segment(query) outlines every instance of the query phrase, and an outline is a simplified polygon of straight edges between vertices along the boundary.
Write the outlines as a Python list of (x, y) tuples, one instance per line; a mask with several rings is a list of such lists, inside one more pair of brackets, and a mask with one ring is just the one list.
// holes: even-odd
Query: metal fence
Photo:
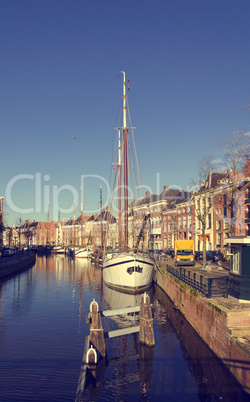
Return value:
[(218, 297), (223, 297), (228, 298), (229, 280), (229, 276), (221, 276), (212, 278), (203, 275), (197, 272), (191, 271), (185, 268), (176, 268), (171, 266), (167, 264), (167, 271), (191, 287), (200, 292), (207, 298)]

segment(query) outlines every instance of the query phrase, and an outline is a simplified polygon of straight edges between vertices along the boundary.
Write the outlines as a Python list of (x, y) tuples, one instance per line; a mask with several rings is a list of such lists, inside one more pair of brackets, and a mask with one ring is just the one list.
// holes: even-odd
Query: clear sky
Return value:
[(21, 213), (21, 219), (46, 220), (48, 207), (50, 201), (50, 219), (57, 219), (58, 202), (62, 208), (61, 219), (73, 216), (72, 207), (75, 198), (76, 216), (80, 211), (80, 185), (82, 180), (86, 202), (85, 215), (99, 211), (99, 187), (101, 182), (106, 196), (105, 181), (109, 182), (114, 129), (122, 97), (122, 78), (116, 79), (122, 69), (130, 83), (129, 102), (143, 182), (154, 193), (159, 193), (164, 185), (178, 186), (186, 190), (197, 175), (199, 162), (204, 155), (211, 154), (219, 160), (218, 139), (229, 136), (233, 130), (250, 131), (250, 112), (238, 108), (250, 103), (250, 34), (249, 30), (250, 0), (128, 0), (124, 2), (116, 0), (0, 0), (0, 104), (1, 162), (0, 195), (5, 197), (5, 223), (9, 225), (17, 223)]

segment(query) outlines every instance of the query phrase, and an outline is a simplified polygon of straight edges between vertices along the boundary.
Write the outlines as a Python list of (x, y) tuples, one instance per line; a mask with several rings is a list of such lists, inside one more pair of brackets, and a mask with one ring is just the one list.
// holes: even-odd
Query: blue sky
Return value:
[[(154, 193), (159, 193), (165, 184), (188, 189), (198, 173), (198, 164), (204, 155), (211, 154), (216, 160), (221, 157), (217, 139), (229, 136), (233, 130), (250, 131), (250, 111), (239, 110), (239, 106), (250, 104), (250, 90), (249, 73), (250, 69), (249, 0), (189, 0), (128, 0), (124, 3), (119, 0), (70, 0), (0, 0), (0, 50), (1, 54), (0, 97), (1, 162), (0, 195), (5, 196), (5, 224), (16, 224), (21, 214), (21, 219), (46, 220), (48, 207), (50, 201), (50, 219), (57, 219), (57, 203), (61, 205), (63, 219), (72, 216), (73, 199), (80, 195), (81, 178), (85, 177), (84, 185), (85, 213), (89, 214), (99, 209), (99, 187), (101, 182), (106, 196), (105, 181), (109, 182), (113, 139), (122, 93), (122, 78), (116, 79), (122, 69), (130, 83), (129, 102), (143, 182)], [(76, 216), (80, 211), (80, 204), (76, 198)]]

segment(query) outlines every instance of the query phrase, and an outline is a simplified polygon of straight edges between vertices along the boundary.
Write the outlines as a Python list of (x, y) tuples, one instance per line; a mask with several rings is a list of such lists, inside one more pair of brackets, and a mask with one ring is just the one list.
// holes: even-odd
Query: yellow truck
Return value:
[(195, 255), (194, 244), (194, 240), (175, 240), (174, 251), (175, 265), (195, 265)]

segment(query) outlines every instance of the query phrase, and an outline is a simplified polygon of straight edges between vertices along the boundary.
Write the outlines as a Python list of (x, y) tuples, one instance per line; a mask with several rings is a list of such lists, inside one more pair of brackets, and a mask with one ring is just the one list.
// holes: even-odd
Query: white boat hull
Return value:
[(80, 248), (79, 250), (75, 251), (75, 258), (90, 258), (92, 251), (91, 249), (87, 248)]
[(103, 279), (106, 285), (111, 287), (117, 289), (128, 292), (139, 292), (144, 290), (150, 287), (152, 283), (153, 274), (154, 266), (154, 260), (150, 258), (147, 254), (136, 254), (132, 252), (131, 253), (121, 253), (115, 254), (110, 258), (106, 259), (103, 265)]
[(54, 247), (51, 251), (51, 253), (62, 254), (66, 253), (65, 252), (65, 251), (64, 247)]

